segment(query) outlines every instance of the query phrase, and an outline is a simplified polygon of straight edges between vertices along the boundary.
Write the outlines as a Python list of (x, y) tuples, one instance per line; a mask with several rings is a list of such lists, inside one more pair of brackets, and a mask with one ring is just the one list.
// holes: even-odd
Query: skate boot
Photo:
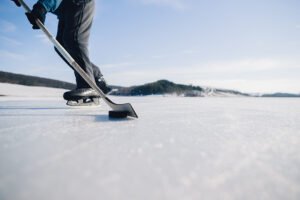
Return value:
[(90, 88), (80, 88), (82, 89), (77, 89), (69, 91), (64, 93), (63, 97), (66, 101), (67, 99), (67, 105), (72, 106), (95, 106), (99, 105), (99, 101), (100, 97), (96, 91), (94, 89)]
[(108, 86), (104, 78), (103, 77), (102, 75), (101, 77), (95, 78), (95, 81), (97, 85), (102, 91), (104, 94), (108, 94), (112, 89), (109, 87)]

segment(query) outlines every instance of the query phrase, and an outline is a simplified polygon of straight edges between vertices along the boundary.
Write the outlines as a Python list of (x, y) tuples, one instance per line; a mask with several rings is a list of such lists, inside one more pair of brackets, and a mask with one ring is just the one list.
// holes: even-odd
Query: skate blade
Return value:
[(100, 104), (99, 98), (87, 98), (87, 99), (71, 100), (67, 101), (67, 105), (69, 106), (76, 107), (84, 107), (99, 106)]

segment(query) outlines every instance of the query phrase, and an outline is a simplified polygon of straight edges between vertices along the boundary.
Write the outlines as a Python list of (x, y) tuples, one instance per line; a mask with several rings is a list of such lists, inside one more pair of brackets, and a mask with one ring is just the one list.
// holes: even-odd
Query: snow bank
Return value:
[(21, 85), (4, 83), (0, 83), (0, 95), (2, 95), (10, 97), (28, 97), (32, 98), (39, 97), (59, 97), (61, 98), (63, 94), (66, 90), (64, 89), (51, 88), (43, 87), (25, 86)]

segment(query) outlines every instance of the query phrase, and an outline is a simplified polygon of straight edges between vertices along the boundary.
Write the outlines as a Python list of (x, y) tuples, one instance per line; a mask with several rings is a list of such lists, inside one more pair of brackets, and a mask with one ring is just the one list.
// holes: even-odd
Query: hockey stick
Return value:
[[(38, 26), (45, 34), (48, 38), (50, 40), (60, 53), (74, 69), (91, 87), (92, 88), (99, 93), (100, 97), (106, 102), (109, 107), (113, 110), (114, 114), (113, 116), (118, 116), (118, 111), (122, 116), (122, 114), (126, 113), (126, 115), (131, 117), (138, 118), (138, 116), (130, 103), (122, 104), (117, 104), (111, 101), (102, 91), (91, 79), (86, 73), (72, 57), (62, 46), (52, 35), (41, 22), (39, 19), (36, 19), (36, 23)], [(25, 11), (30, 13), (32, 11), (31, 10), (26, 3), (22, 0), (18, 0), (19, 2), (25, 10)]]

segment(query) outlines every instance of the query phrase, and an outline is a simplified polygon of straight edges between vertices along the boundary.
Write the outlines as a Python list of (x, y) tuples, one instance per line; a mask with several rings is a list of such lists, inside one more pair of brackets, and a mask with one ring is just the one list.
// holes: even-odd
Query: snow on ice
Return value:
[[(122, 103), (131, 102), (139, 115), (140, 119), (109, 120), (107, 116), (108, 108), (104, 103), (98, 107), (78, 109), (67, 107), (61, 96), (64, 90), (5, 85), (5, 87), (10, 93), (5, 92), (2, 83), (0, 94), (9, 95), (0, 98), (0, 200), (55, 200), (109, 199), (141, 200), (229, 199), (300, 199), (300, 99), (284, 98), (202, 98), (166, 97), (157, 96), (151, 97), (111, 97), (114, 101)], [(12, 86), (15, 90), (8, 90)]]

